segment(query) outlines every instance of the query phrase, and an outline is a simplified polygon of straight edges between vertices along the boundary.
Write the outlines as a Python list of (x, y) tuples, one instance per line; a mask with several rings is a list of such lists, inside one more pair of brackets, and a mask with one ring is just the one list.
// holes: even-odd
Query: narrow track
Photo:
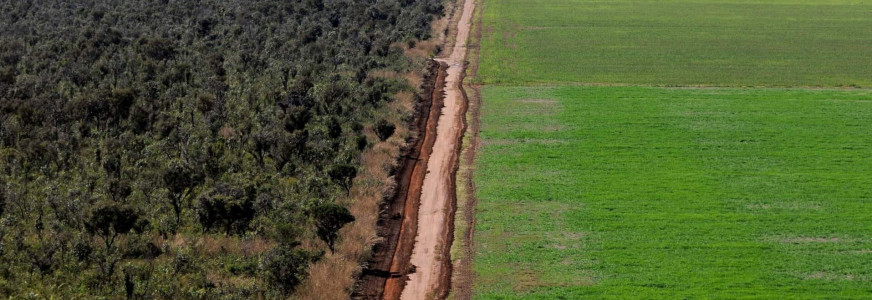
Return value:
[(438, 121), (435, 143), (427, 167), (427, 173), (424, 180), (418, 213), (418, 228), (413, 251), (411, 257), (411, 263), (415, 268), (415, 272), (410, 274), (402, 293), (400, 299), (442, 299), (447, 296), (450, 286), (451, 267), (450, 250), (453, 237), (454, 214), (456, 210), (456, 175), (462, 140), (466, 127), (465, 115), (468, 103), (462, 84), (466, 63), (467, 46), (475, 0), (465, 0), (457, 27), (457, 33), (451, 54), (446, 58), (436, 60), (447, 65), (444, 93), (444, 106)]
[(368, 268), (364, 269), (354, 291), (351, 296), (352, 299), (397, 299), (408, 274), (414, 271), (409, 262), (417, 230), (417, 218), (422, 186), (428, 161), (433, 148), (438, 119), (443, 103), (443, 90), (447, 65), (433, 61), (428, 68), (424, 89), (426, 93), (416, 107), (416, 121), (411, 128), (417, 135), (401, 159), (397, 175), (397, 189), (393, 197), (382, 206), (378, 222), (378, 234), (384, 241), (375, 246)]
[(419, 105), (417, 120), (413, 127), (419, 136), (402, 161), (398, 175), (398, 189), (394, 198), (382, 209), (383, 213), (379, 219), (380, 236), (386, 240), (376, 247), (369, 268), (365, 269), (352, 296), (353, 299), (444, 299), (449, 292), (451, 272), (450, 250), (453, 237), (454, 212), (456, 208), (456, 193), (455, 182), (461, 143), (466, 126), (465, 118), (467, 99), (461, 84), (465, 69), (466, 47), (475, 0), (464, 0), (452, 51), (448, 57), (436, 59), (430, 67), (430, 76), (425, 79), (432, 83), (429, 98)]

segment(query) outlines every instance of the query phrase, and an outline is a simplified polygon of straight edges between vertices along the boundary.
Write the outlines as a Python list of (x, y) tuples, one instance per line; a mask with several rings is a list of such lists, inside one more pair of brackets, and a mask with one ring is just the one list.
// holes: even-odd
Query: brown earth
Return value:
[[(453, 239), (454, 214), (456, 210), (456, 177), (461, 141), (466, 128), (465, 117), (467, 106), (466, 96), (462, 89), (450, 89), (452, 79), (448, 79), (446, 90), (446, 103), (439, 121), (435, 145), (429, 161), (427, 171), (422, 188), (418, 219), (418, 232), (410, 259), (415, 272), (410, 274), (399, 299), (444, 299), (448, 294), (450, 286), (451, 270), (450, 250)], [(453, 94), (458, 101), (451, 103), (447, 102)], [(397, 299), (386, 293), (385, 299)], [(462, 81), (463, 73), (460, 73), (458, 82)], [(449, 70), (447, 78), (452, 78)]]
[(444, 95), (443, 91), (446, 84), (446, 74), (447, 65), (440, 62), (436, 79), (436, 89), (433, 93), (434, 100), (424, 135), (424, 146), (427, 151), (425, 155), (421, 155), (416, 162), (415, 168), (408, 192), (409, 196), (405, 206), (405, 214), (396, 250), (390, 268), (391, 274), (396, 274), (401, 276), (391, 275), (386, 281), (382, 299), (399, 299), (409, 277), (418, 270), (411, 262), (411, 258), (415, 244), (415, 238), (420, 229), (420, 207), (423, 200), (422, 195), (428, 172), (428, 165), (436, 148), (438, 141), (438, 123), (441, 118), (440, 114), (444, 106)]
[(381, 299), (395, 293), (397, 299), (402, 286), (394, 287), (404, 282), (408, 272), (414, 271), (408, 263), (417, 229), (417, 218), (422, 186), (426, 170), (426, 164), (432, 151), (439, 114), (443, 103), (443, 90), (446, 65), (431, 60), (425, 78), (423, 89), (425, 95), (416, 106), (415, 122), (411, 129), (415, 133), (415, 139), (408, 144), (412, 146), (405, 150), (396, 178), (398, 186), (394, 197), (384, 203), (377, 223), (379, 236), (382, 242), (374, 245), (372, 258), (364, 270), (351, 297), (353, 299)]
[(450, 286), (451, 267), (450, 252), (453, 234), (454, 213), (456, 209), (456, 174), (463, 135), (466, 129), (465, 117), (468, 101), (462, 85), (466, 64), (467, 44), (476, 0), (465, 0), (458, 23), (454, 45), (449, 57), (436, 60), (448, 65), (445, 88), (444, 108), (438, 122), (435, 144), (428, 163), (423, 185), (418, 218), (418, 231), (410, 261), (415, 268), (415, 272), (410, 274), (401, 295), (401, 299), (441, 299), (447, 296)]
[(450, 249), (453, 237), (454, 212), (456, 207), (456, 191), (455, 186), (461, 140), (466, 129), (467, 98), (461, 84), (464, 76), (466, 51), (474, 0), (464, 0), (461, 16), (456, 25), (455, 43), (449, 56), (432, 62), (430, 66), (430, 75), (424, 81), (433, 83), (429, 92), (430, 99), (423, 99), (417, 108), (416, 122), (413, 126), (418, 138), (412, 143), (397, 175), (398, 185), (397, 194), (383, 207), (378, 223), (379, 235), (384, 240), (374, 247), (372, 260), (364, 271), (352, 296), (353, 299), (441, 299), (447, 296), (450, 286), (451, 270)]

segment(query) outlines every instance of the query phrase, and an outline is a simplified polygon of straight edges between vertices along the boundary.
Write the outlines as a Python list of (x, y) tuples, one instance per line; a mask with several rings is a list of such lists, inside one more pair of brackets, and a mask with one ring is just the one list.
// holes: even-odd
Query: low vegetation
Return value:
[[(272, 1), (63, 1), (0, 1), (0, 296), (47, 298), (281, 298), (293, 293), (308, 277), (310, 264), (322, 260), (341, 238), (340, 230), (356, 220), (350, 209), (353, 179), (364, 172), (361, 156), (402, 129), (408, 120), (396, 117), (394, 94), (414, 95), (416, 87), (401, 76), (372, 76), (385, 73), (406, 74), (423, 66), (405, 54), (421, 50), (431, 36), (430, 22), (444, 14), (442, 1)], [(352, 277), (350, 270), (342, 269), (334, 277)]]
[(872, 113), (870, 55), (871, 19), (862, 17), (872, 6), (868, 1), (744, 0), (712, 1), (682, 0), (556, 1), (484, 0), (480, 68), (474, 82), (482, 83), (481, 143), (476, 160), (475, 280), (474, 299), (623, 299), (772, 298), (851, 299), (867, 297), (872, 276), (872, 235), (869, 231), (872, 178), (872, 125), (866, 120)]
[(866, 42), (872, 34), (872, 18), (867, 17), (872, 5), (871, 1), (831, 0), (825, 1), (795, 0), (748, 1), (744, 0), (713, 1), (701, 0), (628, 0), (606, 1), (580, 0), (534, 1), (524, 0), (485, 1), (484, 10), (481, 67), (481, 79), (488, 84), (560, 83), (627, 84), (685, 86), (849, 86), (872, 87), (869, 67), (872, 63), (872, 44)]
[(872, 112), (872, 91), (754, 89), (681, 89), (625, 87), (485, 87), (480, 155), (477, 159), (476, 181), (479, 198), (476, 224), (475, 293), (479, 299), (504, 298), (566, 299), (697, 298), (857, 298), (866, 296), (872, 275), (872, 233), (868, 232), (872, 165), (872, 124), (865, 121)]

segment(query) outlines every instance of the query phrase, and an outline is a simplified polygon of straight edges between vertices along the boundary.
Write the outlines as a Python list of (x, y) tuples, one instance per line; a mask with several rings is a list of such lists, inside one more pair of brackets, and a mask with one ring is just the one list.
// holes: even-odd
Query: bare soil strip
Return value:
[(361, 277), (351, 298), (356, 299), (382, 299), (393, 295), (393, 299), (398, 298), (407, 274), (413, 270), (409, 264), (409, 260), (417, 231), (417, 220), (421, 191), (426, 169), (426, 164), (432, 151), (439, 114), (443, 104), (443, 91), (447, 65), (433, 61), (430, 65), (424, 82), (432, 84), (424, 86), (426, 97), (419, 102), (416, 108), (416, 121), (411, 128), (416, 134), (415, 140), (410, 142), (411, 148), (406, 148), (397, 177), (397, 189), (394, 197), (382, 206), (378, 222), (378, 235), (383, 241), (374, 247), (372, 258), (369, 263), (369, 267), (363, 270)]
[(427, 167), (427, 173), (424, 180), (418, 213), (418, 228), (413, 251), (411, 257), (411, 263), (415, 268), (415, 272), (410, 274), (400, 299), (444, 299), (448, 293), (451, 270), (450, 249), (453, 236), (452, 230), (456, 205), (456, 173), (463, 134), (466, 128), (465, 117), (467, 106), (467, 99), (462, 86), (463, 77), (465, 73), (467, 46), (475, 0), (465, 0), (462, 10), (462, 14), (457, 26), (457, 33), (452, 52), (448, 57), (436, 60), (448, 65), (445, 89), (444, 104), (436, 132), (436, 140)]
[(398, 189), (395, 197), (384, 206), (378, 223), (380, 236), (385, 240), (373, 249), (373, 258), (363, 273), (353, 294), (352, 299), (441, 299), (447, 296), (450, 286), (451, 270), (450, 249), (453, 237), (454, 212), (456, 207), (456, 190), (455, 183), (462, 138), (466, 128), (467, 99), (462, 86), (465, 65), (466, 47), (475, 0), (465, 0), (451, 54), (446, 58), (435, 59), (439, 66), (431, 67), (427, 82), (433, 82), (429, 104), (426, 98), (418, 110), (417, 121), (413, 128), (419, 135), (403, 160), (398, 179)]
[(428, 173), (430, 172), (429, 165), (437, 151), (439, 140), (439, 128), (436, 124), (441, 123), (440, 109), (444, 112), (444, 95), (443, 91), (447, 83), (446, 76), (447, 65), (440, 62), (439, 71), (436, 81), (436, 86), (441, 88), (434, 91), (434, 101), (424, 137), (424, 146), (428, 154), (419, 156), (408, 192), (408, 199), (406, 203), (402, 227), (399, 235), (399, 239), (390, 269), (391, 274), (397, 274), (401, 276), (391, 276), (385, 283), (383, 299), (399, 299), (409, 277), (419, 271), (412, 261), (413, 248), (416, 244), (415, 236), (420, 234), (421, 227), (420, 212), (426, 199), (423, 195), (426, 189)]

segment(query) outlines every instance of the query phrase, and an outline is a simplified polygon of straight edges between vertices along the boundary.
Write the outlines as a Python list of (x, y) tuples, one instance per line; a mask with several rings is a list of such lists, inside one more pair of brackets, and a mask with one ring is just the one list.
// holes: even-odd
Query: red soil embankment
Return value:
[(417, 219), (422, 187), (426, 171), (426, 167), (436, 139), (435, 134), (444, 98), (443, 94), (447, 65), (433, 61), (429, 64), (424, 88), (425, 96), (417, 106), (415, 120), (412, 129), (416, 133), (416, 137), (404, 154), (397, 176), (397, 190), (394, 197), (382, 207), (378, 223), (378, 233), (384, 242), (375, 246), (368, 268), (364, 269), (355, 291), (352, 295), (352, 299), (398, 299), (408, 274), (414, 271), (409, 261), (417, 232), (418, 221)]

